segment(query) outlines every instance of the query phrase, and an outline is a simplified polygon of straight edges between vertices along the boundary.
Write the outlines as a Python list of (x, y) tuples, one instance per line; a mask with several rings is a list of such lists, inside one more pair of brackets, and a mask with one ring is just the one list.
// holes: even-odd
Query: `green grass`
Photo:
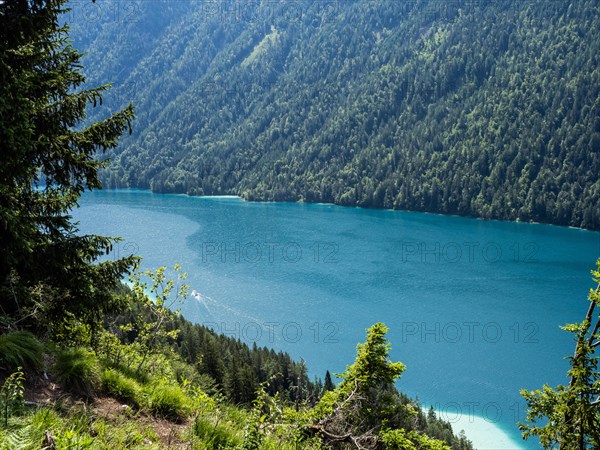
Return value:
[(139, 406), (141, 404), (142, 392), (142, 388), (138, 382), (135, 379), (131, 378), (115, 369), (105, 369), (102, 374), (102, 387), (105, 392), (121, 400), (132, 403)]
[(54, 374), (67, 390), (75, 394), (88, 397), (93, 395), (99, 388), (101, 384), (101, 377), (99, 361), (94, 353), (90, 351), (80, 348), (63, 351), (58, 353), (53, 369)]
[(140, 426), (140, 423), (134, 420), (121, 420), (116, 423), (101, 419), (94, 422), (93, 427), (95, 436), (95, 444), (92, 448), (104, 448), (113, 450), (122, 449), (143, 449), (147, 450), (160, 448), (157, 442), (158, 438), (155, 432), (149, 427)]
[(147, 387), (146, 389), (148, 405), (149, 410), (158, 416), (175, 421), (181, 421), (191, 414), (192, 404), (191, 399), (187, 396), (184, 390), (178, 385), (172, 382), (159, 382)]
[(114, 364), (108, 361), (104, 361), (104, 364), (116, 370), (127, 377), (136, 381), (141, 385), (146, 384), (150, 381), (151, 377), (149, 373), (145, 371), (138, 371), (134, 368), (126, 364)]
[(201, 415), (197, 417), (192, 426), (192, 432), (194, 436), (198, 438), (206, 448), (214, 449), (229, 448), (239, 448), (243, 442), (243, 437), (241, 431), (243, 425), (233, 423), (227, 420), (225, 415), (214, 413), (207, 416)]
[(242, 444), (242, 438), (240, 433), (229, 423), (220, 421), (219, 418), (209, 418), (202, 416), (198, 416), (195, 421), (192, 428), (193, 435), (198, 438), (207, 449), (215, 450), (225, 448), (233, 448)]
[(17, 331), (0, 335), (0, 360), (3, 366), (11, 371), (13, 371), (20, 367), (37, 370), (41, 369), (43, 365), (43, 346), (35, 337), (32, 333), (25, 331)]
[(135, 450), (158, 450), (164, 447), (159, 444), (157, 434), (149, 427), (140, 425), (135, 418), (119, 417), (109, 422), (105, 419), (97, 418), (76, 409), (63, 416), (51, 408), (40, 408), (21, 417), (12, 419), (10, 425), (7, 429), (0, 428), (0, 450), (39, 450), (46, 431), (54, 438), (57, 450), (81, 450), (85, 449), (96, 450), (118, 450), (122, 449)]

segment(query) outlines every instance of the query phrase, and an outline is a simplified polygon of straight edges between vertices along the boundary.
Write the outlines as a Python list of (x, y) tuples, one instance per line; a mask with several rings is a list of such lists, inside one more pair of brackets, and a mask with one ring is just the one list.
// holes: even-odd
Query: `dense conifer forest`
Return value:
[(193, 195), (235, 194), (251, 200), (331, 202), (341, 205), (416, 210), (510, 220), (535, 221), (596, 229), (600, 228), (600, 36), (600, 3), (595, 0), (549, 1), (545, 0), (441, 1), (375, 0), (334, 1), (314, 0), (252, 2), (243, 0), (163, 2), (131, 0), (73, 4), (73, 37), (77, 48), (89, 52), (84, 59), (89, 82), (115, 84), (98, 113), (116, 110), (133, 100), (139, 111), (134, 133), (110, 153), (113, 163), (101, 175), (107, 187), (138, 187), (166, 193), (187, 193)]

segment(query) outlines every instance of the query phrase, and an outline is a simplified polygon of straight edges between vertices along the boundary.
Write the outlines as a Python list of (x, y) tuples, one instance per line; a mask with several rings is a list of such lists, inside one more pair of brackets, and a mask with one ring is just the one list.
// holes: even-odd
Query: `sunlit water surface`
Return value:
[(600, 233), (545, 225), (499, 222), (417, 213), (289, 203), (248, 203), (235, 198), (193, 198), (175, 195), (156, 195), (137, 189), (86, 193), (73, 215), (80, 223), (81, 232), (120, 236), (124, 239), (115, 249), (111, 258), (132, 253), (142, 255), (144, 269), (181, 263), (194, 293), (181, 308), (185, 317), (247, 342), (289, 352), (295, 359), (305, 359), (311, 375), (323, 377), (326, 370), (338, 373), (354, 360), (356, 344), (364, 340), (365, 328), (380, 320), (388, 325), (392, 359), (404, 362), (408, 368), (397, 385), (400, 390), (419, 398), (424, 407), (435, 406), (459, 430), (464, 428), (480, 449), (539, 448), (534, 442), (522, 443), (515, 422), (525, 419), (519, 389), (564, 383), (567, 367), (563, 357), (573, 352), (573, 339), (558, 326), (581, 320), (587, 307), (586, 295), (592, 284), (589, 272), (600, 255)]

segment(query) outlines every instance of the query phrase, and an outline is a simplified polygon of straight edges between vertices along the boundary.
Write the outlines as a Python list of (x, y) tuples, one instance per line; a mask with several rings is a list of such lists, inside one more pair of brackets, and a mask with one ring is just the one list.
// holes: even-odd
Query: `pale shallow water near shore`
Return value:
[(522, 443), (515, 440), (510, 436), (498, 425), (478, 416), (463, 416), (452, 421), (452, 426), (455, 433), (464, 430), (466, 435), (472, 442), (476, 450), (521, 450), (525, 448)]

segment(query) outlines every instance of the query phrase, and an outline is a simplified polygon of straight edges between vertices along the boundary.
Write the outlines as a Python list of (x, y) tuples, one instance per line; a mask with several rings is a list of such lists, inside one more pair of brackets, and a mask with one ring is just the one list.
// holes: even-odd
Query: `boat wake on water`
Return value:
[(231, 327), (243, 325), (249, 323), (260, 324), (264, 322), (260, 319), (250, 315), (243, 311), (225, 304), (199, 292), (195, 289), (190, 292), (190, 297), (195, 300), (196, 310), (200, 313), (194, 317), (205, 317), (200, 323), (216, 329)]

